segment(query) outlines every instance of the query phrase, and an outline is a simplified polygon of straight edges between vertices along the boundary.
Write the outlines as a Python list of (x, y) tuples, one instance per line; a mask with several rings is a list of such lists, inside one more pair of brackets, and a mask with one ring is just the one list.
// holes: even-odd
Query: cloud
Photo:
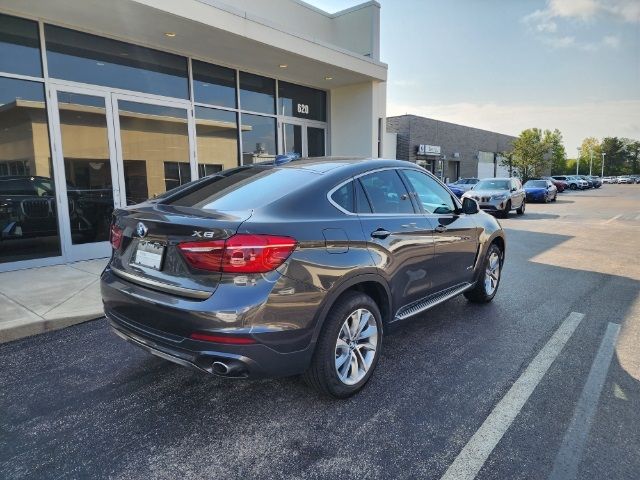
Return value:
[(571, 36), (551, 36), (547, 37), (543, 37), (542, 41), (548, 45), (554, 48), (566, 48), (574, 46), (576, 44), (575, 37)]
[(547, 10), (551, 18), (555, 17), (572, 18), (580, 18), (584, 20), (588, 20), (598, 13), (601, 8), (600, 3), (595, 0), (549, 0)]
[(640, 139), (640, 100), (629, 100), (625, 101), (614, 101), (590, 102), (563, 106), (531, 104), (462, 103), (431, 105), (408, 105), (389, 102), (387, 116), (393, 116), (408, 113), (517, 136), (522, 130), (533, 127), (548, 129), (558, 128), (562, 132), (569, 157), (575, 155), (575, 151), (585, 137), (592, 136), (600, 138), (607, 136), (616, 136)]
[(602, 40), (603, 45), (604, 45), (611, 48), (618, 48), (620, 45), (620, 37), (616, 35), (607, 35), (609, 36), (604, 36)]

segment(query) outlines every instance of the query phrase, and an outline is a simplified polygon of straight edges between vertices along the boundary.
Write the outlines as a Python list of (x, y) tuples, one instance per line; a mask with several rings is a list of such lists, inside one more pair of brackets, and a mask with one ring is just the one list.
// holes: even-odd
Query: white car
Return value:
[(477, 178), (461, 178), (453, 183), (447, 184), (450, 186), (456, 187), (466, 192), (472, 189), (480, 180)]
[(618, 176), (617, 178), (618, 182), (616, 183), (625, 184), (629, 184), (634, 183), (632, 179), (628, 176)]
[(615, 177), (607, 176), (608, 177), (603, 177), (602, 180), (603, 184), (613, 184), (617, 183), (617, 179)]
[(556, 180), (560, 180), (564, 181), (568, 183), (570, 189), (572, 190), (581, 189), (579, 190), (585, 189), (590, 187), (589, 182), (579, 177), (572, 175), (565, 176), (552, 176), (552, 178)]

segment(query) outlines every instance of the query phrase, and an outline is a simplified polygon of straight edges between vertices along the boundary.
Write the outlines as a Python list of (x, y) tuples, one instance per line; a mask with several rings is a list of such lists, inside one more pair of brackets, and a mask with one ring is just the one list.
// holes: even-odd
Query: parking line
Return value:
[(571, 312), (558, 328), (546, 344), (538, 353), (525, 370), (491, 412), (446, 471), (441, 480), (473, 480), (489, 456), (508, 429), (548, 370), (576, 329), (584, 317), (583, 313)]
[(572, 480), (576, 478), (578, 469), (587, 438), (605, 381), (620, 330), (620, 324), (609, 323), (591, 368), (584, 387), (575, 409), (573, 417), (564, 437), (561, 447), (556, 457), (549, 480)]
[(622, 217), (623, 215), (621, 214), (619, 214), (611, 218), (604, 222), (604, 224), (608, 224)]

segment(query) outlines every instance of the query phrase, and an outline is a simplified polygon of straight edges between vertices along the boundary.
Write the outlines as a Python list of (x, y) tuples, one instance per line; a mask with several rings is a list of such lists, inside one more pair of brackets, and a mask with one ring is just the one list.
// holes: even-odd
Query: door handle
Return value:
[(388, 237), (388, 236), (392, 233), (382, 228), (380, 228), (371, 233), (371, 237), (375, 238), (384, 239)]
[(447, 230), (446, 226), (438, 225), (435, 229), (436, 232), (441, 233), (446, 232)]

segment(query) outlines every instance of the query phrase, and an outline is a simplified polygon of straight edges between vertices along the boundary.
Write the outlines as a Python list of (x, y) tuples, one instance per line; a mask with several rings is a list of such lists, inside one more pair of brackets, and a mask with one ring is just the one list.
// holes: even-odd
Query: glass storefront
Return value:
[(194, 59), (62, 27), (0, 14), (0, 201), (0, 270), (39, 265), (38, 258), (55, 257), (68, 261), (108, 255), (108, 235), (112, 209), (138, 203), (197, 178), (244, 164), (273, 161), (278, 153), (291, 152), (313, 156), (326, 154), (327, 93), (321, 91)]

